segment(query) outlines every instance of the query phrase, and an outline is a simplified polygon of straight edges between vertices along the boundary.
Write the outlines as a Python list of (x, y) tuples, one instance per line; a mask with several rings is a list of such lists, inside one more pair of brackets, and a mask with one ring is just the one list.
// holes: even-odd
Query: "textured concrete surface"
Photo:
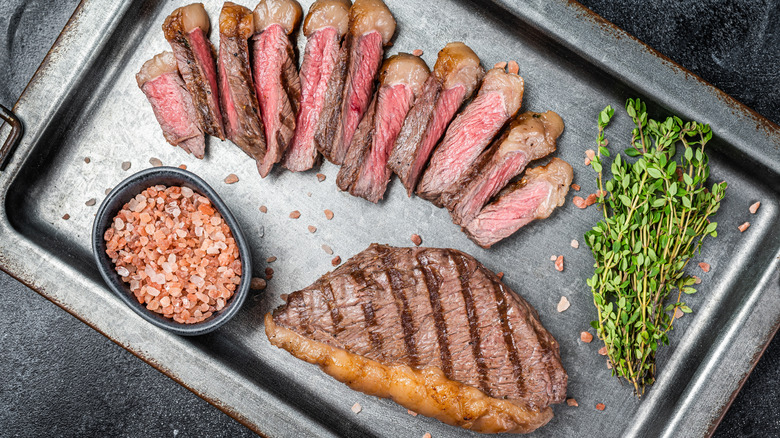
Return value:
[[(6, 275), (0, 272), (0, 307), (7, 313), (0, 323), (0, 436), (252, 436), (250, 431), (43, 298)], [(780, 124), (780, 69), (780, 3), (752, 0), (667, 0), (651, 2), (636, 0), (584, 0), (587, 6), (770, 119)], [(12, 106), (77, 4), (76, 0), (48, 1), (0, 0), (0, 104)], [(747, 437), (780, 436), (780, 416), (775, 405), (780, 396), (780, 337), (776, 337), (770, 345), (716, 432), (715, 437)]]

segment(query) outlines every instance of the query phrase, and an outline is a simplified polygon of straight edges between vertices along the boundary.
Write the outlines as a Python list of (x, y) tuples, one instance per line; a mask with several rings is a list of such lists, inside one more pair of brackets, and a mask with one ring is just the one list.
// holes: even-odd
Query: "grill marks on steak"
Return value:
[(386, 166), (390, 153), (403, 122), (416, 96), (420, 94), (422, 86), (429, 74), (429, 68), (419, 57), (403, 53), (391, 57), (383, 64), (379, 87), (353, 138), (343, 165), (338, 174), (337, 185), (341, 189), (376, 203), (383, 197), (392, 172)]
[(259, 171), (266, 153), (266, 146), (263, 123), (260, 114), (259, 106), (253, 82), (249, 59), (248, 40), (254, 32), (254, 22), (252, 12), (247, 8), (225, 1), (220, 16), (220, 48), (219, 59), (220, 89), (220, 100), (222, 111), (225, 117), (226, 136), (257, 162)]
[(480, 156), (467, 172), (452, 186), (459, 189), (442, 195), (442, 202), (449, 210), (455, 223), (465, 227), (477, 215), (484, 205), (516, 176), (521, 173), (529, 162), (543, 157), (555, 151), (556, 140), (562, 132), (564, 127), (562, 119), (555, 112), (549, 111), (545, 113), (525, 112), (512, 121), (507, 131), (484, 152)]
[(263, 0), (257, 6), (254, 12), (255, 29), (256, 33), (253, 39), (253, 65), (254, 81), (265, 130), (267, 152), (259, 169), (261, 176), (265, 177), (269, 174), (274, 164), (281, 160), (293, 137), (296, 126), (295, 121), (300, 98), (301, 86), (298, 74), (294, 48), (288, 35), (294, 30), (301, 18), (301, 6), (294, 0)]
[(454, 42), (446, 45), (439, 53), (433, 72), (425, 83), (421, 94), (410, 111), (396, 140), (388, 165), (399, 177), (410, 197), (413, 192), (431, 153), (458, 109), (465, 99), (470, 97), (484, 74), (478, 56), (463, 43)]
[(556, 207), (563, 205), (573, 178), (572, 167), (564, 161), (554, 157), (548, 165), (528, 169), (522, 179), (503, 190), (496, 200), (481, 210), (478, 216), (463, 229), (473, 241), (484, 248), (488, 248), (495, 243), (512, 234), (525, 225), (534, 220), (547, 218)]
[(567, 378), (560, 361), (557, 343), (538, 321), (538, 315), (527, 303), (508, 288), (493, 274), (471, 257), (457, 250), (424, 248), (396, 248), (374, 244), (307, 288), (289, 295), (287, 303), (273, 312), (274, 323), (309, 338), (388, 365), (407, 365), (415, 369), (434, 367), (441, 369), (447, 378), (479, 389), (491, 397), (512, 400), (538, 410), (564, 399)]
[(176, 59), (179, 71), (188, 89), (197, 112), (198, 121), (202, 130), (206, 133), (224, 140), (225, 135), (218, 97), (217, 74), (214, 59), (214, 49), (206, 35), (209, 29), (209, 20), (203, 5), (199, 3), (177, 8), (167, 17), (162, 26), (165, 37), (170, 44)]
[(460, 188), (452, 186), (468, 169), (476, 160), (481, 152), (488, 146), (501, 128), (520, 109), (524, 87), (523, 79), (516, 74), (508, 73), (502, 68), (494, 68), (487, 73), (476, 97), (454, 120), (449, 126), (441, 143), (434, 153), (417, 189), (417, 195), (441, 207), (440, 197), (448, 190), (456, 191)]
[(205, 137), (197, 121), (197, 112), (184, 82), (178, 72), (175, 56), (170, 52), (162, 52), (145, 63), (136, 77), (139, 86), (146, 96), (152, 107), (156, 118), (162, 129), (165, 139), (174, 146), (179, 146), (187, 152), (193, 154), (201, 160), (205, 154)]

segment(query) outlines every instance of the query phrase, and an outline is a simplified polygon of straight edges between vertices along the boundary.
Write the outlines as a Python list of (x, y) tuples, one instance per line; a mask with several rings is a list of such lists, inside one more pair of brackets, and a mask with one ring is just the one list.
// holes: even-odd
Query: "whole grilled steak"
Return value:
[(174, 55), (170, 52), (163, 52), (144, 63), (136, 78), (139, 86), (146, 96), (152, 107), (156, 118), (162, 129), (164, 137), (171, 144), (179, 147), (201, 159), (205, 156), (205, 139), (204, 134), (198, 124), (197, 113), (189, 93), (178, 71)]
[(217, 76), (214, 58), (214, 49), (206, 35), (209, 29), (209, 19), (202, 3), (195, 3), (175, 9), (166, 19), (162, 26), (165, 37), (170, 44), (177, 61), (178, 68), (190, 93), (197, 112), (199, 124), (205, 133), (224, 140), (225, 136), (218, 98)]
[(372, 395), (391, 398), (403, 406), (447, 423), (482, 432), (529, 432), (547, 423), (553, 416), (550, 404), (564, 401), (568, 379), (560, 360), (558, 343), (540, 323), (537, 312), (474, 258), (457, 250), (426, 248), (396, 248), (372, 243), (369, 248), (303, 290), (290, 294), (285, 304), (266, 316), (266, 332), (272, 344), (287, 350), (297, 357), (320, 366), (324, 371), (353, 388)]
[(467, 172), (453, 185), (457, 190), (449, 190), (441, 196), (442, 204), (449, 209), (454, 223), (465, 226), (476, 216), (485, 204), (514, 178), (522, 172), (529, 162), (543, 157), (555, 151), (557, 139), (565, 127), (559, 115), (552, 111), (544, 113), (536, 113), (528, 111), (520, 115), (513, 120), (505, 132), (490, 148), (483, 152)]
[(484, 207), (476, 217), (464, 229), (468, 236), (476, 243), (484, 248), (488, 248), (497, 242), (509, 236), (533, 220), (547, 218), (556, 207), (563, 205), (573, 178), (572, 166), (560, 159), (554, 157), (548, 165), (528, 169), (522, 179), (501, 191), (496, 201)]
[(477, 95), (453, 121), (448, 128), (441, 144), (437, 147), (417, 188), (417, 195), (441, 207), (440, 196), (448, 190), (458, 191), (457, 187), (451, 187), (468, 169), (490, 143), (507, 121), (515, 115), (521, 106), (524, 89), (524, 79), (516, 74), (506, 72), (504, 68), (494, 68), (487, 72)]
[(338, 175), (337, 184), (340, 189), (375, 203), (382, 199), (392, 173), (386, 166), (396, 138), (407, 114), (430, 72), (429, 68), (421, 58), (407, 53), (400, 53), (390, 57), (384, 62), (380, 75), (379, 86), (369, 107), (359, 125)]
[(222, 111), (225, 117), (225, 129), (228, 138), (256, 161), (260, 172), (266, 152), (265, 134), (253, 81), (249, 58), (248, 39), (254, 34), (254, 23), (252, 11), (242, 6), (229, 2), (225, 2), (220, 15), (220, 50), (218, 63), (220, 84), (220, 100)]
[(434, 148), (441, 138), (450, 122), (463, 102), (471, 96), (484, 75), (479, 58), (468, 46), (460, 42), (450, 42), (440, 51), (432, 73), (424, 84), (422, 92), (407, 116), (395, 144), (387, 166), (398, 175), (409, 196), (411, 196)]
[(262, 177), (268, 176), (274, 164), (281, 160), (294, 134), (296, 116), (300, 99), (301, 87), (293, 45), (289, 37), (300, 21), (302, 13), (300, 4), (295, 0), (261, 0), (254, 11), (255, 35), (252, 39), (253, 43), (253, 73), (254, 82), (264, 125), (267, 151), (259, 170)]
[[(309, 9), (303, 25), (303, 31), (307, 38), (307, 42), (299, 75), (301, 88), (300, 104), (297, 116), (295, 132), (282, 163), (287, 169), (295, 172), (309, 170), (316, 164), (319, 153), (315, 144), (315, 135), (323, 115), (338, 107), (336, 100), (329, 100), (333, 107), (329, 109), (325, 107), (326, 95), (330, 87), (335, 88), (343, 81), (342, 72), (337, 68), (342, 37), (347, 31), (351, 2), (347, 0), (317, 0)], [(335, 94), (335, 90), (330, 90), (331, 94)]]

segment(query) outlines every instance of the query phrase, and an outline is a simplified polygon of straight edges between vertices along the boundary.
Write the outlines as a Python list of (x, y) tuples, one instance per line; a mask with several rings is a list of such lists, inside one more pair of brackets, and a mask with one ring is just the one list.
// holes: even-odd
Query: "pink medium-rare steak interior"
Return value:
[(249, 9), (226, 1), (220, 15), (220, 46), (219, 63), (221, 108), (225, 117), (225, 125), (228, 138), (257, 162), (259, 168), (266, 153), (265, 136), (251, 71), (249, 59), (248, 39), (254, 32), (253, 14)]
[(225, 138), (223, 123), (218, 97), (218, 84), (213, 47), (205, 35), (209, 29), (209, 20), (203, 5), (198, 2), (175, 10), (167, 17), (162, 26), (166, 38), (169, 42), (176, 58), (179, 71), (192, 97), (193, 103), (197, 111), (198, 121), (203, 132), (221, 139)]
[(563, 205), (573, 178), (572, 166), (560, 159), (554, 157), (548, 165), (529, 169), (521, 180), (503, 190), (495, 201), (483, 208), (481, 212), (465, 228), (467, 235), (476, 243), (484, 248), (488, 248), (497, 242), (511, 235), (533, 220), (547, 218), (556, 207)]
[(464, 227), (477, 215), (484, 205), (516, 176), (522, 173), (528, 163), (552, 153), (555, 149), (556, 140), (563, 130), (563, 121), (556, 113), (549, 111), (545, 113), (526, 112), (515, 118), (506, 131), (489, 149), (485, 151), (464, 175), (455, 184), (461, 189), (448, 197), (442, 195), (442, 202), (450, 211), (454, 222)]
[(308, 37), (300, 72), (301, 95), (294, 136), (283, 160), (283, 166), (292, 171), (304, 171), (310, 169), (316, 164), (319, 153), (315, 143), (315, 137), (321, 118), (326, 111), (326, 96), (331, 77), (337, 66), (341, 41), (348, 28), (350, 2), (339, 0), (318, 0), (310, 7), (303, 25), (304, 34)]
[(171, 144), (179, 147), (201, 159), (205, 156), (205, 137), (197, 121), (197, 112), (184, 82), (179, 75), (174, 55), (170, 52), (162, 52), (145, 63), (136, 77), (139, 86), (146, 96), (152, 107), (156, 118), (162, 129), (165, 139)]
[(383, 65), (380, 75), (380, 84), (369, 109), (364, 116), (354, 136), (344, 163), (338, 175), (337, 184), (342, 189), (373, 202), (378, 202), (384, 195), (391, 173), (386, 165), (397, 135), (414, 100), (421, 92), (422, 86), (429, 74), (429, 69), (419, 57), (404, 53), (400, 53), (389, 58)]
[(523, 79), (516, 74), (508, 73), (502, 68), (494, 68), (487, 73), (476, 97), (453, 121), (448, 128), (444, 137), (432, 157), (417, 189), (417, 195), (441, 207), (440, 195), (449, 189), (455, 191), (460, 189), (452, 186), (468, 169), (476, 160), (481, 152), (488, 146), (501, 128), (520, 108), (524, 87)]
[(455, 42), (446, 45), (439, 53), (433, 72), (425, 83), (421, 94), (407, 116), (395, 143), (388, 165), (392, 171), (398, 175), (409, 196), (414, 192), (419, 178), (431, 153), (454, 115), (464, 100), (470, 97), (484, 74), (476, 54), (463, 43)]

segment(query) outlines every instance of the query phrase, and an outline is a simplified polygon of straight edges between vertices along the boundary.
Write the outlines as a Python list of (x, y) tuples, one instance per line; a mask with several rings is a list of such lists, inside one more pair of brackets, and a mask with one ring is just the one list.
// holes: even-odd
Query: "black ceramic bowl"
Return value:
[[(248, 294), (252, 271), (250, 250), (238, 223), (226, 205), (212, 188), (201, 178), (190, 172), (175, 167), (158, 167), (141, 171), (124, 180), (111, 191), (99, 208), (93, 225), (92, 240), (93, 255), (101, 275), (114, 293), (145, 320), (159, 327), (181, 335), (191, 336), (204, 334), (213, 331), (225, 323), (238, 312)], [(149, 310), (137, 300), (130, 290), (129, 285), (122, 280), (115, 270), (115, 266), (106, 253), (106, 245), (104, 234), (123, 205), (147, 188), (154, 185), (177, 186), (184, 186), (208, 198), (227, 223), (239, 248), (242, 271), (241, 281), (233, 295), (222, 310), (216, 312), (208, 319), (199, 323), (191, 324), (178, 323), (155, 312)]]

